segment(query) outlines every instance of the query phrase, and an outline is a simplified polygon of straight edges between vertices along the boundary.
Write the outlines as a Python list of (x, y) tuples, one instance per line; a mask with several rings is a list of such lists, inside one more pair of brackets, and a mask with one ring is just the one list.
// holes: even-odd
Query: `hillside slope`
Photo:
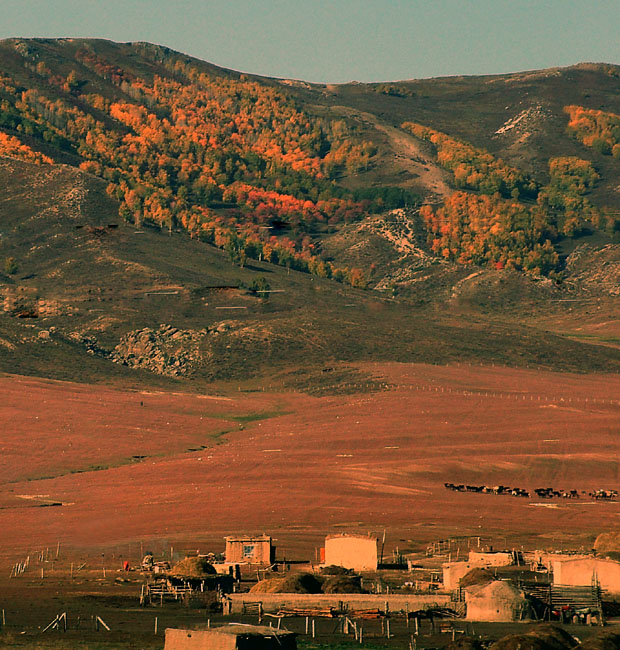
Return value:
[[(325, 86), (259, 78), (228, 71), (157, 46), (77, 39), (11, 39), (0, 42), (0, 262), (4, 311), (0, 317), (0, 368), (57, 377), (171, 384), (181, 381), (260, 377), (297, 385), (336, 383), (324, 369), (361, 360), (426, 361), (436, 363), (464, 360), (578, 370), (618, 370), (620, 340), (617, 182), (620, 162), (611, 143), (599, 148), (587, 132), (568, 132), (565, 106), (578, 104), (595, 125), (620, 112), (616, 67), (588, 66), (484, 78), (437, 79), (387, 84)], [(615, 138), (613, 128), (598, 135)]]
[[(150, 381), (154, 383), (235, 378), (244, 382), (252, 378), (302, 386), (338, 382), (340, 370), (333, 371), (333, 364), (370, 360), (426, 361), (436, 363), (464, 360), (578, 370), (620, 370), (620, 351), (603, 349), (521, 325), (514, 319), (462, 310), (445, 311), (441, 295), (433, 299), (431, 281), (421, 283), (424, 288), (417, 300), (397, 300), (263, 262), (252, 262), (242, 267), (232, 264), (224, 252), (181, 233), (136, 226), (114, 220), (115, 206), (98, 179), (66, 166), (41, 166), (5, 158), (0, 161), (0, 185), (11, 188), (0, 205), (2, 257), (9, 255), (17, 261), (17, 272), (0, 276), (4, 310), (0, 315), (0, 367), (3, 371), (88, 380), (110, 379), (121, 383)], [(266, 281), (271, 293), (253, 293), (249, 288), (259, 277)], [(464, 273), (451, 263), (442, 267), (452, 282)]]

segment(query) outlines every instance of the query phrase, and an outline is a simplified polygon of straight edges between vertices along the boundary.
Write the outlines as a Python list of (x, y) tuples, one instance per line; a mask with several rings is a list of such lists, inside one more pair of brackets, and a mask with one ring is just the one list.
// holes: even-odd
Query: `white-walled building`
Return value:
[(569, 586), (591, 586), (596, 579), (602, 589), (612, 594), (620, 594), (620, 562), (602, 558), (587, 557), (572, 559), (558, 559), (553, 562), (553, 584)]
[(358, 571), (371, 570), (376, 570), (378, 566), (377, 538), (371, 536), (343, 534), (344, 535), (331, 535), (326, 537), (325, 541), (324, 564), (328, 566), (334, 565)]

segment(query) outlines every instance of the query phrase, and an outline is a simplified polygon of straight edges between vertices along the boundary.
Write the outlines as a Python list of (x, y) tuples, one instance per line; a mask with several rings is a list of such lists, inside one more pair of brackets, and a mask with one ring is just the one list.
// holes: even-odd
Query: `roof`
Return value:
[(251, 636), (270, 637), (283, 637), (297, 634), (288, 630), (274, 628), (267, 626), (254, 625), (239, 623), (230, 623), (230, 624), (218, 627), (213, 627), (200, 630), (192, 629), (193, 630), (179, 628), (175, 628), (189, 633), (202, 632), (200, 633), (209, 632), (219, 634), (224, 634), (249, 637)]
[(550, 558), (556, 563), (564, 564), (579, 563), (597, 563), (601, 562), (609, 564), (613, 564), (617, 565), (620, 564), (617, 560), (612, 559), (603, 557), (587, 556), (580, 557), (568, 557)]
[(523, 592), (509, 582), (502, 580), (496, 580), (486, 584), (473, 585), (465, 588), (466, 594), (475, 598), (487, 598), (496, 600), (499, 599), (515, 601), (521, 601), (525, 600), (525, 596)]
[(340, 534), (335, 534), (327, 535), (325, 539), (327, 540), (336, 539), (359, 539), (377, 542), (378, 538), (370, 535), (356, 534), (351, 534), (344, 533)]
[(496, 555), (501, 554), (508, 555), (512, 555), (512, 551), (506, 550), (481, 551), (481, 550), (472, 549), (468, 552), (471, 554), (482, 555)]
[(271, 542), (272, 538), (269, 536), (264, 534), (262, 535), (247, 535), (228, 536), (224, 538), (226, 542), (236, 542), (259, 541), (267, 541)]

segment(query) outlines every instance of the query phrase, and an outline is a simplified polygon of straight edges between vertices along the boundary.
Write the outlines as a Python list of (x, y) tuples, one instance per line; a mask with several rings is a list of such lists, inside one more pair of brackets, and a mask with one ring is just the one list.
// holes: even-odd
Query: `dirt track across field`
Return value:
[(0, 378), (2, 431), (0, 449), (0, 562), (14, 562), (36, 549), (58, 545), (96, 551), (124, 546), (138, 555), (141, 542), (155, 546), (222, 551), (224, 534), (265, 531), (278, 538), (278, 547), (288, 557), (312, 557), (327, 532), (387, 532), (387, 547), (414, 548), (449, 534), (501, 535), (513, 540), (558, 538), (586, 543), (601, 530), (620, 528), (620, 502), (596, 502), (588, 498), (546, 500), (448, 491), (443, 482), (586, 490), (619, 488), (620, 377), (571, 375), (488, 367), (379, 364), (363, 367), (392, 387), (382, 392), (316, 397), (297, 394), (233, 393), (226, 396), (135, 392), (10, 376)]

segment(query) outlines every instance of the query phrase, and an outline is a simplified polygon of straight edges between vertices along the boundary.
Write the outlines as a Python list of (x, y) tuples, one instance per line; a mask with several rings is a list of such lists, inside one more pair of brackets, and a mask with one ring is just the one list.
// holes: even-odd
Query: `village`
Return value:
[[(385, 540), (371, 535), (338, 534), (326, 536), (324, 546), (318, 549), (319, 562), (278, 561), (273, 540), (267, 535), (244, 537), (227, 537), (223, 561), (208, 562), (209, 556), (188, 557), (173, 570), (176, 580), (166, 574), (167, 563), (157, 564), (147, 555), (143, 568), (154, 571), (141, 595), (141, 602), (161, 605), (164, 600), (205, 588), (204, 577), (211, 577), (210, 588), (219, 591), (224, 615), (256, 613), (259, 619), (268, 616), (278, 620), (290, 616), (338, 616), (385, 619), (400, 614), (420, 625), (420, 619), (462, 619), (473, 622), (558, 621), (562, 623), (604, 625), (603, 593), (606, 597), (620, 596), (620, 562), (605, 553), (598, 555), (567, 551), (561, 552), (498, 550), (482, 545), (480, 537), (467, 539), (467, 553), (462, 552), (463, 540), (451, 539), (438, 541), (427, 548), (424, 557), (405, 557), (395, 550), (389, 558), (384, 556)], [(248, 589), (242, 587), (249, 577), (254, 584)], [(607, 538), (603, 535), (597, 541), (603, 548)], [(195, 574), (182, 576), (184, 567)]]
[[(437, 540), (414, 553), (403, 553), (389, 544), (387, 531), (377, 534), (341, 533), (327, 535), (311, 560), (280, 557), (275, 540), (269, 534), (226, 536), (224, 552), (188, 552), (176, 561), (147, 550), (138, 564), (123, 559), (120, 567), (102, 573), (135, 604), (124, 611), (139, 612), (155, 622), (150, 647), (178, 650), (273, 648), (320, 647), (343, 643), (369, 647), (440, 648), (504, 648), (510, 639), (521, 648), (533, 648), (616, 647), (595, 645), (620, 639), (614, 619), (620, 614), (620, 536), (605, 532), (596, 538), (593, 549), (533, 550), (493, 546), (491, 538), (463, 536)], [(65, 610), (34, 632), (40, 637), (96, 632), (102, 639), (123, 625), (121, 608), (91, 615), (90, 622)], [(40, 570), (43, 583), (45, 554), (14, 564), (10, 572), (13, 583)], [(71, 565), (70, 581), (81, 580), (84, 586), (87, 567)], [(3, 609), (0, 629), (5, 633), (10, 627)]]

